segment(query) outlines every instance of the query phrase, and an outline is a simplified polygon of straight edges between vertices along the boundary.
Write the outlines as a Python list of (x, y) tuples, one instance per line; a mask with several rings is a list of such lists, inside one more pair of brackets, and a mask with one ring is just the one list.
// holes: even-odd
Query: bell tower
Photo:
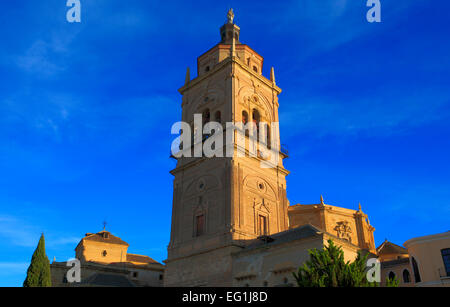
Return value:
[[(278, 96), (282, 90), (276, 85), (273, 67), (269, 78), (262, 76), (263, 58), (247, 45), (240, 43), (240, 29), (234, 22), (234, 12), (229, 10), (226, 23), (220, 28), (220, 42), (197, 59), (197, 77), (191, 79), (189, 68), (184, 86), (178, 89), (182, 96), (182, 121), (190, 125), (193, 135), (204, 132), (195, 121), (195, 115), (201, 114), (203, 126), (209, 122), (217, 122), (223, 128), (214, 132), (225, 134), (232, 133), (234, 137), (229, 145), (232, 153), (213, 157), (178, 157), (176, 168), (170, 172), (174, 176), (171, 236), (166, 263), (165, 286), (232, 286), (233, 253), (240, 251), (257, 238), (286, 230), (289, 226), (287, 210), (289, 205), (286, 195), (286, 176), (290, 173), (283, 167), (283, 160), (288, 155), (279, 149), (278, 108)], [(238, 130), (226, 131), (227, 123), (242, 124), (250, 128), (241, 134)], [(192, 147), (199, 142), (208, 142), (208, 134), (199, 139), (194, 135)], [(265, 153), (252, 141), (254, 137), (269, 150)], [(268, 164), (267, 152), (271, 155)]]

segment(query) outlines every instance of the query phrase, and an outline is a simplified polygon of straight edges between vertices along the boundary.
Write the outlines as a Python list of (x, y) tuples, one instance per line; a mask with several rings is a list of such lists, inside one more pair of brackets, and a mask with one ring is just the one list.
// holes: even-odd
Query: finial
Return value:
[(232, 8), (230, 8), (230, 10), (228, 12), (227, 16), (228, 22), (229, 24), (233, 24), (234, 18), (234, 13)]
[(190, 69), (191, 68), (187, 67), (186, 75), (185, 84), (186, 86), (190, 81)]
[(106, 227), (107, 223), (105, 220), (103, 223), (103, 231), (106, 231)]
[(272, 66), (271, 70), (270, 79), (274, 85), (276, 83), (275, 80), (274, 66), (273, 68)]
[(54, 264), (56, 261), (56, 257), (54, 255), (53, 262)]
[(359, 201), (359, 211), (362, 212), (361, 203)]
[(321, 205), (324, 205), (324, 200), (322, 194), (320, 197), (320, 201)]

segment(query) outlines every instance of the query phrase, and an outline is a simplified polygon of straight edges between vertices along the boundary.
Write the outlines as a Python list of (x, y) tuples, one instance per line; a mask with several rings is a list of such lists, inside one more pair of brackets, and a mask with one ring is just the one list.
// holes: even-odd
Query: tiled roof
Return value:
[(408, 252), (405, 248), (395, 244), (386, 240), (377, 248), (377, 251), (378, 255), (399, 254), (408, 254)]
[(140, 255), (132, 254), (127, 253), (127, 258), (125, 259), (129, 262), (147, 263), (150, 264), (158, 264), (160, 263), (149, 257), (144, 255)]
[[(266, 237), (262, 237), (261, 239), (254, 240), (254, 242), (248, 245), (244, 250), (248, 250), (264, 246), (268, 246), (275, 245), (300, 239), (316, 236), (318, 232), (322, 232), (321, 230), (312, 225), (309, 224), (291, 229), (271, 235)], [(262, 239), (267, 238), (266, 241)]]
[(124, 241), (118, 237), (117, 237), (106, 231), (101, 231), (101, 232), (93, 234), (86, 234), (86, 237), (83, 238), (83, 240), (93, 241), (107, 243), (112, 244), (116, 244), (129, 246), (129, 244)]

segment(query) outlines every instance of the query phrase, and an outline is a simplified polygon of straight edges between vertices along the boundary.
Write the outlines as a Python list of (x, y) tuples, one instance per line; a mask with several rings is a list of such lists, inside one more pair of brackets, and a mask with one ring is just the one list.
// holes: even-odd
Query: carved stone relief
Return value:
[(347, 221), (339, 221), (341, 222), (337, 222), (337, 224), (335, 228), (334, 229), (337, 233), (337, 237), (348, 241), (351, 242), (351, 240), (352, 230)]

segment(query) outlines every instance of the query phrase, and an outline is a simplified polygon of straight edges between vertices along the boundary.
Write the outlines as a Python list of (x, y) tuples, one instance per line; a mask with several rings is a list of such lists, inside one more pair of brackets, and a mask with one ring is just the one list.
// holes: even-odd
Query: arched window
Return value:
[(218, 110), (215, 114), (215, 121), (219, 123), (221, 123), (221, 112), (219, 111)]
[(259, 135), (259, 131), (260, 115), (258, 111), (259, 110), (253, 109), (252, 116), (252, 120), (255, 126), (254, 127), (254, 133), (253, 137), (257, 139)]
[(252, 118), (253, 122), (258, 123), (259, 123), (260, 119), (260, 117), (259, 113), (257, 109), (253, 109)]
[(256, 72), (258, 72), (258, 70), (257, 66), (253, 66), (253, 70)]
[(403, 276), (403, 282), (406, 283), (410, 283), (411, 281), (410, 272), (406, 269), (404, 269), (402, 274)]
[(205, 232), (205, 216), (204, 214), (200, 214), (196, 216), (195, 223), (195, 236), (198, 236), (196, 237), (203, 235)]
[(242, 121), (245, 126), (248, 122), (248, 115), (246, 111), (243, 111), (242, 114)]
[(102, 256), (105, 257), (107, 256), (107, 251), (105, 250), (102, 252)]
[(446, 275), (449, 276), (450, 276), (450, 248), (445, 248), (447, 249), (442, 249), (441, 252), (445, 269), (446, 271)]
[(203, 124), (205, 124), (209, 122), (210, 122), (210, 113), (209, 109), (206, 109), (203, 113), (202, 115), (203, 119)]
[(421, 278), (417, 262), (415, 258), (413, 256), (412, 258), (412, 263), (413, 271), (416, 284), (417, 283), (421, 282)]
[[(242, 122), (244, 126), (247, 125), (249, 121), (249, 117), (247, 112), (245, 111), (243, 111), (242, 114)], [(249, 134), (249, 131), (244, 127), (242, 128), (245, 129), (245, 134), (248, 138)]]
[(396, 277), (395, 273), (391, 271), (388, 275), (388, 277), (391, 281), (395, 279)]
[(270, 148), (270, 135), (271, 131), (270, 130), (270, 126), (268, 124), (264, 124), (264, 126), (263, 126), (265, 130), (264, 133), (265, 131), (265, 140), (262, 142), (265, 143), (268, 148)]

